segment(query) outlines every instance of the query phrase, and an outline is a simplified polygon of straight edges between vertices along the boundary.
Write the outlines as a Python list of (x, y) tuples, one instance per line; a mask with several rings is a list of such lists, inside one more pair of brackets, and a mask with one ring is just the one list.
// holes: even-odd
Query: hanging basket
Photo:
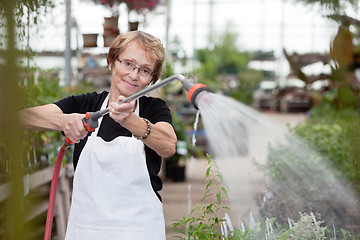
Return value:
[(97, 47), (97, 40), (98, 34), (82, 34), (83, 38), (83, 46), (86, 47)]

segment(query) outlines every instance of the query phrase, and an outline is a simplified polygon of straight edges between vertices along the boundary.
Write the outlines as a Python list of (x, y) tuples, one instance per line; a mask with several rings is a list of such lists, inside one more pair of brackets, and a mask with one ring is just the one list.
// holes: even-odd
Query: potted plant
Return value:
[(147, 13), (152, 11), (159, 5), (160, 1), (161, 0), (124, 0), (125, 4), (127, 5), (128, 13), (128, 17), (129, 31), (133, 31), (138, 29), (139, 21), (139, 15), (143, 15), (145, 19), (146, 12)]
[[(120, 33), (118, 25), (119, 17), (119, 7), (122, 3), (126, 4), (128, 11), (128, 17), (129, 31), (133, 31), (138, 29), (139, 22), (138, 19), (138, 15), (141, 14), (145, 16), (146, 13), (153, 10), (160, 2), (160, 0), (93, 0), (95, 4), (99, 4), (109, 8), (112, 13), (112, 17), (104, 17), (104, 32), (103, 36), (104, 40), (104, 47), (108, 47), (118, 34)], [(131, 19), (132, 15), (136, 15), (135, 20)]]

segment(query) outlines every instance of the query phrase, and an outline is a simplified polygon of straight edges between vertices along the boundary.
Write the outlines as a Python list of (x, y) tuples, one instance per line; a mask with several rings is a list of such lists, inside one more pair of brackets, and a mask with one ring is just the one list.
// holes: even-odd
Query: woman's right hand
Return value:
[(87, 131), (84, 127), (82, 120), (85, 116), (85, 114), (80, 114), (74, 113), (72, 114), (64, 114), (63, 129), (64, 132), (66, 137), (70, 139), (73, 143), (78, 143), (82, 139), (84, 139), (87, 135)]

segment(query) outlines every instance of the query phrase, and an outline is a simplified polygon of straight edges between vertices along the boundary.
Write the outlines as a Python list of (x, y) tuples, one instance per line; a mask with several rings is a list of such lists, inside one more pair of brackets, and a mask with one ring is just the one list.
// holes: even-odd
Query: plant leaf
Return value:
[(209, 167), (208, 166), (206, 173), (206, 177), (209, 177), (210, 172), (211, 168)]
[(216, 195), (218, 203), (221, 204), (221, 192), (218, 192)]
[(229, 197), (228, 194), (227, 189), (224, 187), (221, 188), (223, 192), (227, 198)]
[(212, 182), (212, 178), (210, 181), (209, 179), (209, 182), (206, 187), (206, 189), (207, 191), (210, 186), (211, 186)]

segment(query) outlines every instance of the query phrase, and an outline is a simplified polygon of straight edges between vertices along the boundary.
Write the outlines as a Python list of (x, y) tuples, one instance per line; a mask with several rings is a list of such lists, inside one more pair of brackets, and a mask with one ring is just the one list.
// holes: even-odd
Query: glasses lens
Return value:
[(124, 66), (127, 70), (133, 70), (135, 66), (132, 62), (128, 61), (122, 61)]
[(151, 73), (150, 69), (149, 69), (145, 67), (144, 68), (140, 68), (140, 75), (142, 75), (144, 77), (148, 77), (152, 74)]

